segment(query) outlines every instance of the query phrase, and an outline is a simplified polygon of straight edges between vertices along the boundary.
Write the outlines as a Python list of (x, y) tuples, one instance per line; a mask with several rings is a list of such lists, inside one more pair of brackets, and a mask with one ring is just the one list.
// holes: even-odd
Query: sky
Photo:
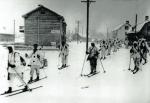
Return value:
[[(34, 9), (39, 5), (37, 4), (41, 4), (50, 9), (56, 12), (64, 17), (67, 24), (67, 31), (69, 31), (74, 32), (77, 25), (76, 21), (80, 20), (80, 33), (82, 28), (83, 28), (83, 32), (85, 33), (86, 29), (86, 5), (85, 3), (81, 3), (81, 0), (0, 0), (0, 14), (1, 12), (0, 19), (0, 33), (9, 33), (13, 34), (14, 32), (14, 19), (15, 21), (15, 30), (16, 34), (20, 34), (18, 31), (19, 26), (25, 25), (24, 24), (24, 20), (21, 16)], [(123, 23), (127, 20), (129, 20), (132, 25), (135, 23), (135, 15), (137, 12), (138, 16), (138, 21), (139, 23), (143, 21), (145, 16), (148, 15), (150, 16), (150, 10), (149, 3), (150, 5), (150, 0), (96, 0), (96, 2), (91, 4), (90, 7), (90, 32), (96, 32), (107, 33), (107, 27), (109, 32), (119, 25)]]

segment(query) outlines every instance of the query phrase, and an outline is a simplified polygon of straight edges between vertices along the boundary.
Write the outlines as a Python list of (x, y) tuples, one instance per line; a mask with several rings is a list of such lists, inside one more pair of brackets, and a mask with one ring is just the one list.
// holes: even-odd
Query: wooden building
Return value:
[(24, 15), (23, 14), (24, 22), (24, 26), (25, 40), (25, 44), (30, 45), (37, 44), (45, 46), (48, 46), (55, 42), (56, 44), (60, 44), (63, 41), (65, 41), (66, 29), (66, 24), (63, 16), (62, 16), (51, 10), (47, 8), (42, 5), (37, 5), (39, 6), (35, 9), (31, 11)]
[(15, 36), (12, 34), (8, 34), (0, 33), (0, 42), (3, 43), (14, 43), (15, 39)]
[(127, 35), (128, 39), (130, 42), (131, 45), (132, 43), (132, 42), (141, 38), (145, 38), (150, 46), (150, 24), (149, 17), (147, 16), (145, 16), (145, 21), (142, 22), (137, 24), (136, 29), (136, 33), (135, 30), (135, 26), (132, 27), (132, 30), (129, 31)]

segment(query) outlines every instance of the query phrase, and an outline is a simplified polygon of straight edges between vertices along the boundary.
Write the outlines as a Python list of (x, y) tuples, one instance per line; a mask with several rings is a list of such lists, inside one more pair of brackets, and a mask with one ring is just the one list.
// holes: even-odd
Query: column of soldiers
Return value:
[(130, 50), (130, 55), (134, 63), (134, 68), (132, 71), (129, 67), (129, 71), (130, 69), (133, 73), (134, 74), (138, 72), (141, 68), (141, 65), (145, 65), (147, 62), (147, 56), (149, 52), (148, 45), (145, 39), (139, 39), (138, 41), (134, 41), (132, 46)]
[[(8, 78), (7, 78), (9, 86), (7, 91), (4, 93), (12, 93), (14, 85), (14, 80), (17, 79), (19, 80), (22, 85), (23, 83), (24, 88), (23, 91), (25, 91), (29, 90), (28, 84), (38, 81), (40, 78), (40, 69), (44, 69), (42, 68), (47, 67), (47, 61), (42, 54), (42, 53), (39, 48), (38, 44), (35, 44), (34, 43), (32, 52), (29, 54), (25, 53), (25, 58), (19, 53), (14, 51), (13, 46), (8, 46), (7, 48), (9, 53), (8, 54), (8, 65), (7, 70), (8, 74)], [(62, 66), (60, 67), (64, 68), (67, 67), (68, 57), (69, 51), (68, 47), (69, 45), (67, 43), (63, 42), (61, 48), (60, 47), (60, 52), (59, 56), (61, 57)], [(28, 82), (26, 83), (24, 80), (23, 74), (24, 74), (26, 65), (27, 66), (30, 67), (30, 78)], [(27, 59), (29, 59), (29, 63), (27, 65), (26, 60)]]
[(101, 55), (100, 56), (101, 61), (102, 60), (106, 59), (106, 56), (112, 55), (110, 54), (118, 51), (121, 46), (122, 48), (122, 42), (118, 39), (110, 39), (108, 40), (104, 40), (100, 41), (100, 46), (98, 47), (100, 47), (99, 51)]
[(90, 47), (89, 48), (87, 52), (86, 50), (86, 54), (88, 54), (87, 60), (91, 61), (90, 62), (91, 71), (90, 74), (93, 74), (97, 72), (96, 70), (97, 62), (98, 57), (101, 61), (102, 60), (107, 59), (105, 58), (113, 53), (118, 51), (121, 46), (122, 48), (122, 42), (118, 39), (116, 39), (112, 40), (114, 39), (110, 39), (108, 40), (101, 40), (99, 46), (100, 44), (99, 49), (94, 45), (96, 44), (92, 42)]

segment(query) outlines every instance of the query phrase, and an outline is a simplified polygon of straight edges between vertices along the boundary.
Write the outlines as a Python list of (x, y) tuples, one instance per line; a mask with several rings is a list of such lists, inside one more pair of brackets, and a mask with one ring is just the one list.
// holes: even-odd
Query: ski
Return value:
[(80, 75), (86, 77), (90, 77), (95, 75), (101, 72), (96, 72), (94, 73), (90, 74), (92, 73), (85, 75)]
[(57, 68), (60, 70), (61, 70), (70, 66), (71, 65), (66, 65), (68, 66)]
[(31, 92), (31, 91), (42, 87), (44, 86), (37, 86), (39, 87), (30, 88), (29, 90), (25, 91), (21, 91), (11, 94), (10, 94), (5, 97), (9, 97), (17, 95), (23, 93), (27, 92)]
[(17, 92), (24, 89), (24, 88), (20, 89), (14, 90), (10, 93), (5, 93), (5, 92), (1, 94), (0, 95), (13, 94), (11, 93)]
[[(42, 78), (41, 78), (38, 80), (32, 80), (34, 81), (27, 83), (30, 84), (31, 84), (39, 81), (47, 78), (47, 76)], [(18, 87), (25, 86), (23, 85), (19, 85)]]
[(91, 77), (101, 72), (96, 72), (94, 73), (93, 73), (87, 76), (87, 77)]

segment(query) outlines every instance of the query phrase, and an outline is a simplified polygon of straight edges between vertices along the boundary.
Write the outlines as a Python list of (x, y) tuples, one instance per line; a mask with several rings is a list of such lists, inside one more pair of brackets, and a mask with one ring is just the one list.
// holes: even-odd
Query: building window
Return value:
[(125, 30), (129, 30), (129, 26), (125, 26)]

